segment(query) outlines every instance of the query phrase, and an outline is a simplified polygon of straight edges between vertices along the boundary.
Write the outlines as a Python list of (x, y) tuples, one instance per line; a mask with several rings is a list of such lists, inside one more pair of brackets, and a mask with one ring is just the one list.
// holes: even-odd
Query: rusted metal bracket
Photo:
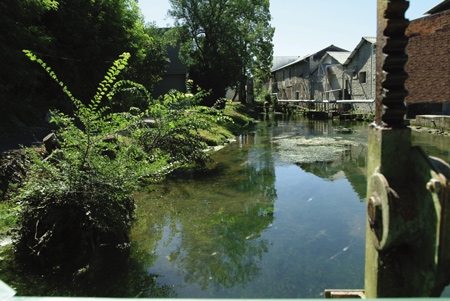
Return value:
[(363, 299), (365, 298), (364, 291), (362, 290), (325, 290), (324, 294), (324, 298), (343, 298), (347, 299), (352, 298), (359, 298)]

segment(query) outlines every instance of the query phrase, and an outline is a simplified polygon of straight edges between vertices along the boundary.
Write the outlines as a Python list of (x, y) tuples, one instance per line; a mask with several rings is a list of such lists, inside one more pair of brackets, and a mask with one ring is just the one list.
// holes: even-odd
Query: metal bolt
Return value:
[(428, 190), (433, 193), (439, 193), (439, 192), (441, 189), (441, 184), (439, 180), (435, 179), (431, 179), (426, 185), (427, 190)]
[(368, 219), (370, 224), (372, 228), (375, 227), (376, 223), (377, 211), (378, 211), (377, 207), (381, 205), (381, 200), (377, 193), (375, 193), (369, 198), (367, 207)]

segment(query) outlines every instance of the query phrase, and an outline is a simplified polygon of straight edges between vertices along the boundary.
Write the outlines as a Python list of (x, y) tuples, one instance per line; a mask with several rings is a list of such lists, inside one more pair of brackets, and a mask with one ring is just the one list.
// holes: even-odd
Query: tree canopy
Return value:
[(189, 77), (194, 81), (194, 85), (211, 92), (205, 104), (212, 105), (219, 97), (224, 97), (227, 88), (235, 88), (242, 91), (248, 77), (253, 76), (264, 77), (270, 75), (270, 68), (273, 55), (273, 47), (272, 40), (275, 29), (270, 25), (271, 17), (269, 10), (270, 0), (170, 0), (171, 6), (169, 13), (175, 19), (178, 38), (181, 43), (182, 56), (189, 69)]
[(6, 106), (3, 117), (8, 117), (8, 113), (22, 111), (24, 116), (16, 116), (22, 121), (29, 120), (32, 111), (40, 116), (32, 116), (42, 120), (48, 108), (57, 108), (68, 112), (72, 110), (70, 103), (57, 86), (46, 77), (23, 55), (22, 50), (27, 48), (46, 60), (68, 85), (73, 93), (81, 99), (89, 99), (95, 92), (96, 86), (112, 62), (123, 52), (128, 52), (132, 55), (127, 69), (122, 73), (124, 77), (140, 82), (150, 90), (155, 83), (162, 78), (167, 62), (164, 41), (157, 33), (153, 25), (144, 23), (144, 19), (135, 0), (6, 0), (0, 2), (0, 44), (1, 68), (0, 95)]

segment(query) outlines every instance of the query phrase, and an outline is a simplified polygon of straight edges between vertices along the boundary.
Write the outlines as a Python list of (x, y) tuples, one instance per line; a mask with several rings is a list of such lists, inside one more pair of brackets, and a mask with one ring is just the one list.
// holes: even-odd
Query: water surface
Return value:
[[(289, 120), (276, 122), (272, 120), (261, 123), (255, 133), (242, 137), (213, 156), (216, 163), (210, 166), (211, 170), (205, 174), (195, 173), (176, 176), (163, 184), (154, 187), (153, 193), (139, 195), (138, 221), (132, 233), (135, 251), (150, 253), (155, 257), (148, 271), (163, 276), (157, 280), (172, 287), (178, 297), (217, 298), (294, 298), (321, 297), (325, 288), (362, 288), (364, 281), (365, 204), (365, 167), (367, 147), (367, 128), (365, 124)], [(313, 141), (325, 137), (338, 141), (346, 141), (341, 149), (325, 155), (324, 161), (295, 162), (296, 152), (286, 155), (280, 141), (306, 139)], [(344, 126), (352, 130), (352, 134), (342, 134), (339, 130)], [(317, 145), (310, 146), (301, 144), (297, 152), (300, 156), (300, 147), (311, 147), (313, 152), (317, 152)]]
[[(324, 289), (362, 289), (364, 285), (366, 165), (368, 123), (329, 121), (310, 121), (301, 117), (289, 118), (273, 116), (260, 122), (253, 133), (238, 137), (236, 141), (214, 154), (207, 170), (176, 173), (163, 183), (151, 186), (137, 194), (137, 219), (131, 232), (131, 248), (129, 260), (121, 261), (111, 257), (106, 269), (88, 271), (80, 277), (73, 275), (62, 277), (40, 276), (5, 259), (1, 261), (0, 278), (18, 290), (19, 295), (50, 295), (140, 297), (221, 298), (322, 298)], [(413, 144), (423, 146), (428, 153), (450, 162), (450, 138), (413, 132)]]

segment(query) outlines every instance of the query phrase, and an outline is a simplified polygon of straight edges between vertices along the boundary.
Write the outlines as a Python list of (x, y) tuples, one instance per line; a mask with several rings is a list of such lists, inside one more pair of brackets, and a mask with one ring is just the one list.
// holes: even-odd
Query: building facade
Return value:
[(406, 31), (409, 41), (406, 50), (408, 57), (405, 69), (409, 76), (405, 83), (405, 86), (409, 93), (406, 99), (408, 109), (407, 118), (415, 118), (416, 115), (433, 114), (450, 115), (450, 4), (450, 0), (445, 0), (438, 5), (427, 12), (428, 16), (411, 21)]
[[(376, 48), (376, 37), (363, 37), (344, 63), (345, 73), (345, 90), (348, 91), (348, 100), (375, 100), (376, 82), (376, 56), (375, 52)], [(358, 103), (356, 102), (351, 105), (355, 111), (365, 114), (370, 114), (374, 113), (375, 103)]]
[(372, 38), (364, 37), (352, 52), (345, 62), (344, 65), (346, 72), (346, 80), (345, 85), (349, 92), (349, 99), (357, 100), (361, 99), (362, 100), (375, 99), (375, 93), (376, 63), (375, 54), (376, 42), (376, 38)]
[[(303, 100), (326, 101), (332, 102), (339, 100), (359, 100), (370, 101), (375, 99), (375, 69), (376, 63), (375, 56), (376, 38), (368, 37), (363, 37), (359, 43), (352, 52), (347, 51), (341, 48), (332, 45), (314, 54), (296, 60), (288, 64), (272, 69), (273, 82), (272, 85), (272, 92), (277, 94), (279, 100)], [(341, 110), (353, 110), (363, 114), (369, 114), (374, 112), (374, 103), (356, 103), (341, 105), (335, 107)], [(316, 104), (316, 108), (321, 107)]]
[(319, 64), (320, 61), (325, 54), (330, 51), (335, 52), (349, 52), (346, 50), (332, 45), (314, 54), (305, 56), (285, 65), (280, 66), (272, 69), (272, 86), (271, 84), (272, 93), (277, 93), (278, 99), (305, 100), (313, 99), (315, 94), (313, 84), (312, 74)]
[(312, 82), (312, 99), (317, 100), (327, 100), (332, 101), (345, 99), (346, 91), (344, 88), (344, 75), (345, 71), (343, 65), (350, 54), (350, 52), (333, 52), (329, 51), (322, 57), (311, 74)]

